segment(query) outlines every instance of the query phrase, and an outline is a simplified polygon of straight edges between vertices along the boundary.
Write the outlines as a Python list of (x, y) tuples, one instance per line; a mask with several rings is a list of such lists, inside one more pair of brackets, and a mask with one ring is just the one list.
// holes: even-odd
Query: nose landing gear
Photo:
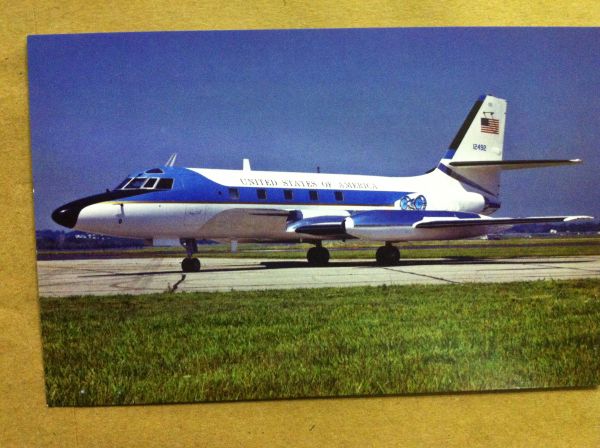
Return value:
[(198, 251), (196, 240), (187, 238), (188, 239), (181, 239), (180, 242), (185, 248), (187, 253), (187, 257), (182, 260), (181, 265), (183, 272), (200, 272), (201, 264), (199, 259), (192, 256)]
[(400, 253), (399, 249), (394, 246), (390, 243), (386, 242), (385, 246), (379, 247), (376, 252), (376, 261), (378, 265), (384, 266), (388, 266), (397, 265), (400, 259)]

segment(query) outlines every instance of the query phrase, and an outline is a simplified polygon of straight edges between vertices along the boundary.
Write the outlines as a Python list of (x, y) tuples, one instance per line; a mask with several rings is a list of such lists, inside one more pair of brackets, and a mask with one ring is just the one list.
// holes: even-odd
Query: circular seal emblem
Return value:
[(419, 196), (415, 198), (414, 203), (414, 208), (417, 210), (425, 210), (427, 205), (427, 203), (426, 199), (423, 195), (419, 195)]

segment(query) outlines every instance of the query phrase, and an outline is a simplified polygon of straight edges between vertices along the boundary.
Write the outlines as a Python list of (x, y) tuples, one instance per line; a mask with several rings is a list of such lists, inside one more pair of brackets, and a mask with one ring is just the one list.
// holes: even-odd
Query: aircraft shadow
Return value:
[[(84, 275), (80, 277), (96, 278), (101, 277), (124, 277), (131, 276), (184, 274), (189, 275), (197, 275), (224, 272), (238, 272), (262, 270), (299, 268), (314, 269), (364, 267), (383, 268), (374, 261), (356, 260), (335, 261), (323, 267), (317, 267), (311, 266), (305, 261), (271, 260), (252, 265), (230, 265), (226, 267), (212, 267), (204, 268), (198, 273), (184, 273), (180, 270), (170, 270), (130, 272), (118, 273), (120, 272)], [(442, 259), (419, 259), (401, 260), (398, 265), (382, 267), (387, 268), (398, 268), (416, 266), (434, 266), (476, 264), (484, 265), (488, 264), (503, 265), (512, 265), (516, 263), (523, 265), (546, 264), (571, 264), (584, 263), (586, 260), (545, 260), (517, 259), (503, 260), (467, 257), (450, 257)]]
[[(554, 260), (550, 259), (542, 261), (538, 260), (520, 259), (501, 260), (495, 259), (468, 257), (447, 257), (443, 259), (416, 259), (400, 260), (399, 264), (392, 266), (380, 266), (374, 261), (357, 260), (335, 261), (335, 260), (324, 268), (347, 267), (366, 267), (370, 266), (375, 268), (388, 267), (388, 268), (414, 266), (427, 266), (475, 264), (490, 264), (511, 265), (516, 263), (521, 264), (555, 264), (584, 263), (586, 260)], [(291, 268), (303, 267), (308, 268), (315, 268), (302, 261), (264, 261), (260, 264), (268, 269)]]

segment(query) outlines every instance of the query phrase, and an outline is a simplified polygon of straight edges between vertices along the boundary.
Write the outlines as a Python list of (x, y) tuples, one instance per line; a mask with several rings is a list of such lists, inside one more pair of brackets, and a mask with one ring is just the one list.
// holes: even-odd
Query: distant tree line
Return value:
[(507, 230), (508, 233), (527, 233), (531, 234), (548, 233), (552, 230), (556, 230), (557, 233), (596, 233), (600, 231), (600, 222), (594, 221), (586, 221), (584, 222), (573, 222), (534, 224), (524, 224), (515, 226)]
[[(137, 248), (145, 246), (146, 242), (142, 239), (122, 238), (113, 237), (78, 231), (73, 231), (69, 232), (49, 230), (36, 231), (36, 246), (38, 250), (59, 250), (121, 248)], [(507, 230), (506, 233), (548, 234), (553, 229), (559, 234), (570, 233), (596, 233), (600, 232), (600, 222), (592, 221), (587, 222), (532, 224), (517, 225)], [(212, 243), (214, 242), (201, 240), (199, 243)]]
[(85, 249), (132, 248), (144, 247), (145, 241), (141, 239), (121, 238), (107, 236), (77, 231), (66, 232), (62, 231), (44, 230), (40, 231), (36, 231), (36, 246), (38, 250), (62, 250)]

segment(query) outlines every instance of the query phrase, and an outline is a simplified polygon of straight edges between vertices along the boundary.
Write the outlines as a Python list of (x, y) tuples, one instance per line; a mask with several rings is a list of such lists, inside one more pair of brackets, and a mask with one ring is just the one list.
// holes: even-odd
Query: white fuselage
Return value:
[[(285, 215), (271, 216), (268, 211), (290, 212), (300, 210), (304, 217), (329, 215), (334, 216), (349, 216), (351, 211), (372, 210), (398, 210), (407, 205), (402, 203), (403, 197), (414, 198), (421, 196), (427, 199), (426, 210), (460, 211), (478, 213), (484, 211), (485, 201), (482, 194), (466, 190), (463, 184), (437, 170), (424, 175), (409, 177), (390, 177), (312, 173), (275, 172), (243, 170), (188, 169), (178, 168), (187, 172), (180, 180), (175, 176), (175, 185), (182, 188), (160, 198), (149, 197), (142, 195), (93, 203), (81, 209), (75, 229), (116, 236), (140, 238), (161, 238), (236, 239), (298, 241), (304, 236), (286, 231)], [(406, 239), (427, 239), (415, 232), (407, 232)], [(290, 190), (291, 198), (284, 198), (285, 190)], [(232, 197), (232, 190), (236, 190), (239, 198)], [(316, 192), (316, 199), (309, 196), (310, 191)], [(265, 199), (259, 199), (256, 194), (265, 194)], [(267, 214), (255, 214), (261, 210)]]

